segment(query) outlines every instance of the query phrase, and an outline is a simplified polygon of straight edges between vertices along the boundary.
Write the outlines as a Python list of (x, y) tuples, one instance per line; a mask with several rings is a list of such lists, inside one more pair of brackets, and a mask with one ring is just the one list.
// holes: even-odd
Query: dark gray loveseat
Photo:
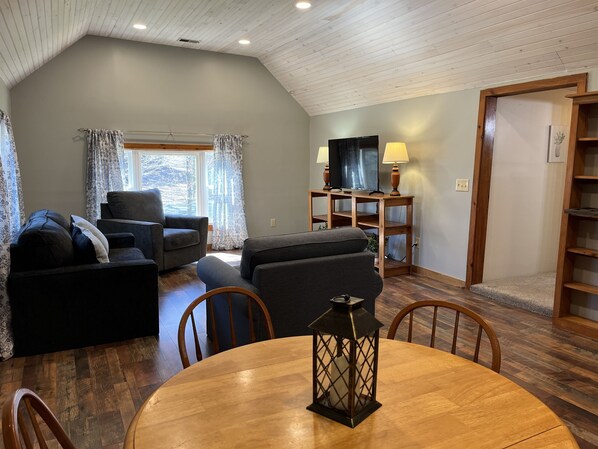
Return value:
[(158, 309), (158, 276), (156, 264), (133, 247), (134, 237), (130, 234), (107, 235), (110, 247), (108, 263), (90, 262), (85, 254), (73, 244), (69, 222), (57, 212), (41, 210), (33, 213), (22, 228), (16, 240), (11, 246), (11, 270), (8, 280), (8, 292), (11, 305), (15, 355), (20, 356), (51, 352), (158, 334), (159, 330)]
[[(330, 230), (245, 239), (240, 269), (232, 267), (214, 256), (208, 256), (200, 260), (197, 265), (198, 276), (206, 285), (207, 290), (225, 286), (239, 286), (255, 292), (262, 298), (271, 315), (276, 338), (309, 334), (308, 325), (331, 307), (329, 300), (333, 297), (345, 293), (364, 299), (363, 307), (371, 313), (375, 313), (375, 299), (382, 292), (383, 282), (374, 268), (374, 254), (366, 250), (367, 238), (362, 230), (355, 228), (341, 228)], [(230, 337), (227, 333), (219, 334), (221, 347), (229, 347)], [(220, 315), (216, 310), (217, 320), (227, 320), (226, 314)]]

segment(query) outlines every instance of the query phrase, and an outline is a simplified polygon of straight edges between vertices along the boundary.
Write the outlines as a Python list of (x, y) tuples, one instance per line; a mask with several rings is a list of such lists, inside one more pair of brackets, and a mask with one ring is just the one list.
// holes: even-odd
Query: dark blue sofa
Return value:
[(12, 314), (12, 323), (16, 356), (31, 355), (118, 341), (132, 338), (158, 334), (159, 330), (158, 313), (158, 271), (155, 262), (144, 257), (140, 250), (134, 248), (134, 237), (130, 234), (106, 235), (110, 244), (109, 263), (81, 263), (73, 246), (69, 222), (57, 212), (41, 210), (33, 213), (24, 225), (15, 241), (11, 246), (11, 270), (8, 280), (8, 291)]

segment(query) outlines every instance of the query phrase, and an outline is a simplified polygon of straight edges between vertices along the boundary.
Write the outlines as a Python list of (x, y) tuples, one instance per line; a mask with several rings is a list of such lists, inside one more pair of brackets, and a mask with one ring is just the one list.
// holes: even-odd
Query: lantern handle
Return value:
[(351, 297), (350, 295), (345, 293), (346, 294), (339, 295), (332, 298), (332, 301), (338, 303), (343, 302), (347, 303), (350, 301)]

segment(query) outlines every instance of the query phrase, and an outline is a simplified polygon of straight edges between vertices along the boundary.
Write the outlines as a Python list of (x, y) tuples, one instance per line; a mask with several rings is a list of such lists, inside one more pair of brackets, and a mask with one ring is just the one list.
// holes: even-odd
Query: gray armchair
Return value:
[(158, 266), (159, 271), (165, 270), (189, 263), (197, 261), (206, 255), (207, 245), (208, 217), (200, 217), (164, 215), (161, 197), (158, 188), (142, 191), (121, 191), (107, 192), (107, 203), (101, 204), (101, 218), (97, 223), (99, 229), (104, 233), (127, 232), (134, 234), (136, 247), (142, 251), (146, 258), (154, 260)]
[[(330, 300), (334, 296), (346, 294), (364, 299), (363, 307), (371, 313), (375, 313), (375, 301), (383, 287), (383, 281), (374, 268), (374, 254), (366, 250), (368, 239), (360, 228), (339, 228), (328, 230), (284, 235), (248, 238), (244, 243), (240, 268), (235, 268), (213, 256), (208, 256), (197, 262), (197, 275), (206, 285), (206, 291), (226, 286), (242, 287), (255, 293), (262, 299), (270, 314), (276, 337), (283, 337), (310, 334), (309, 324), (331, 307)], [(220, 308), (221, 304), (217, 300), (207, 312), (208, 335), (211, 335), (212, 310), (217, 322), (228, 327), (228, 309)], [(229, 331), (218, 335), (221, 350), (232, 346)], [(247, 343), (238, 337), (247, 334), (244, 328), (239, 328), (236, 335), (240, 345)], [(236, 316), (242, 316), (248, 312), (239, 306), (232, 313)], [(235, 318), (236, 323), (247, 322)], [(264, 330), (258, 325), (258, 330)]]

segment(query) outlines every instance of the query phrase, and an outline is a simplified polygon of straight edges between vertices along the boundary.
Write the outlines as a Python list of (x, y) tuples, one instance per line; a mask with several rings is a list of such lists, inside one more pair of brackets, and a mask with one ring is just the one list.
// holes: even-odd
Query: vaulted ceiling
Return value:
[[(0, 0), (0, 76), (7, 86), (11, 87), (87, 34), (257, 57), (311, 116), (425, 95), (578, 72), (598, 65), (598, 3), (594, 0), (312, 0), (312, 8), (305, 11), (296, 10), (293, 0)], [(136, 30), (131, 26), (136, 23), (147, 24), (147, 30)], [(237, 41), (243, 37), (252, 41), (250, 45), (242, 46)], [(195, 44), (181, 43), (179, 37), (199, 41)]]

